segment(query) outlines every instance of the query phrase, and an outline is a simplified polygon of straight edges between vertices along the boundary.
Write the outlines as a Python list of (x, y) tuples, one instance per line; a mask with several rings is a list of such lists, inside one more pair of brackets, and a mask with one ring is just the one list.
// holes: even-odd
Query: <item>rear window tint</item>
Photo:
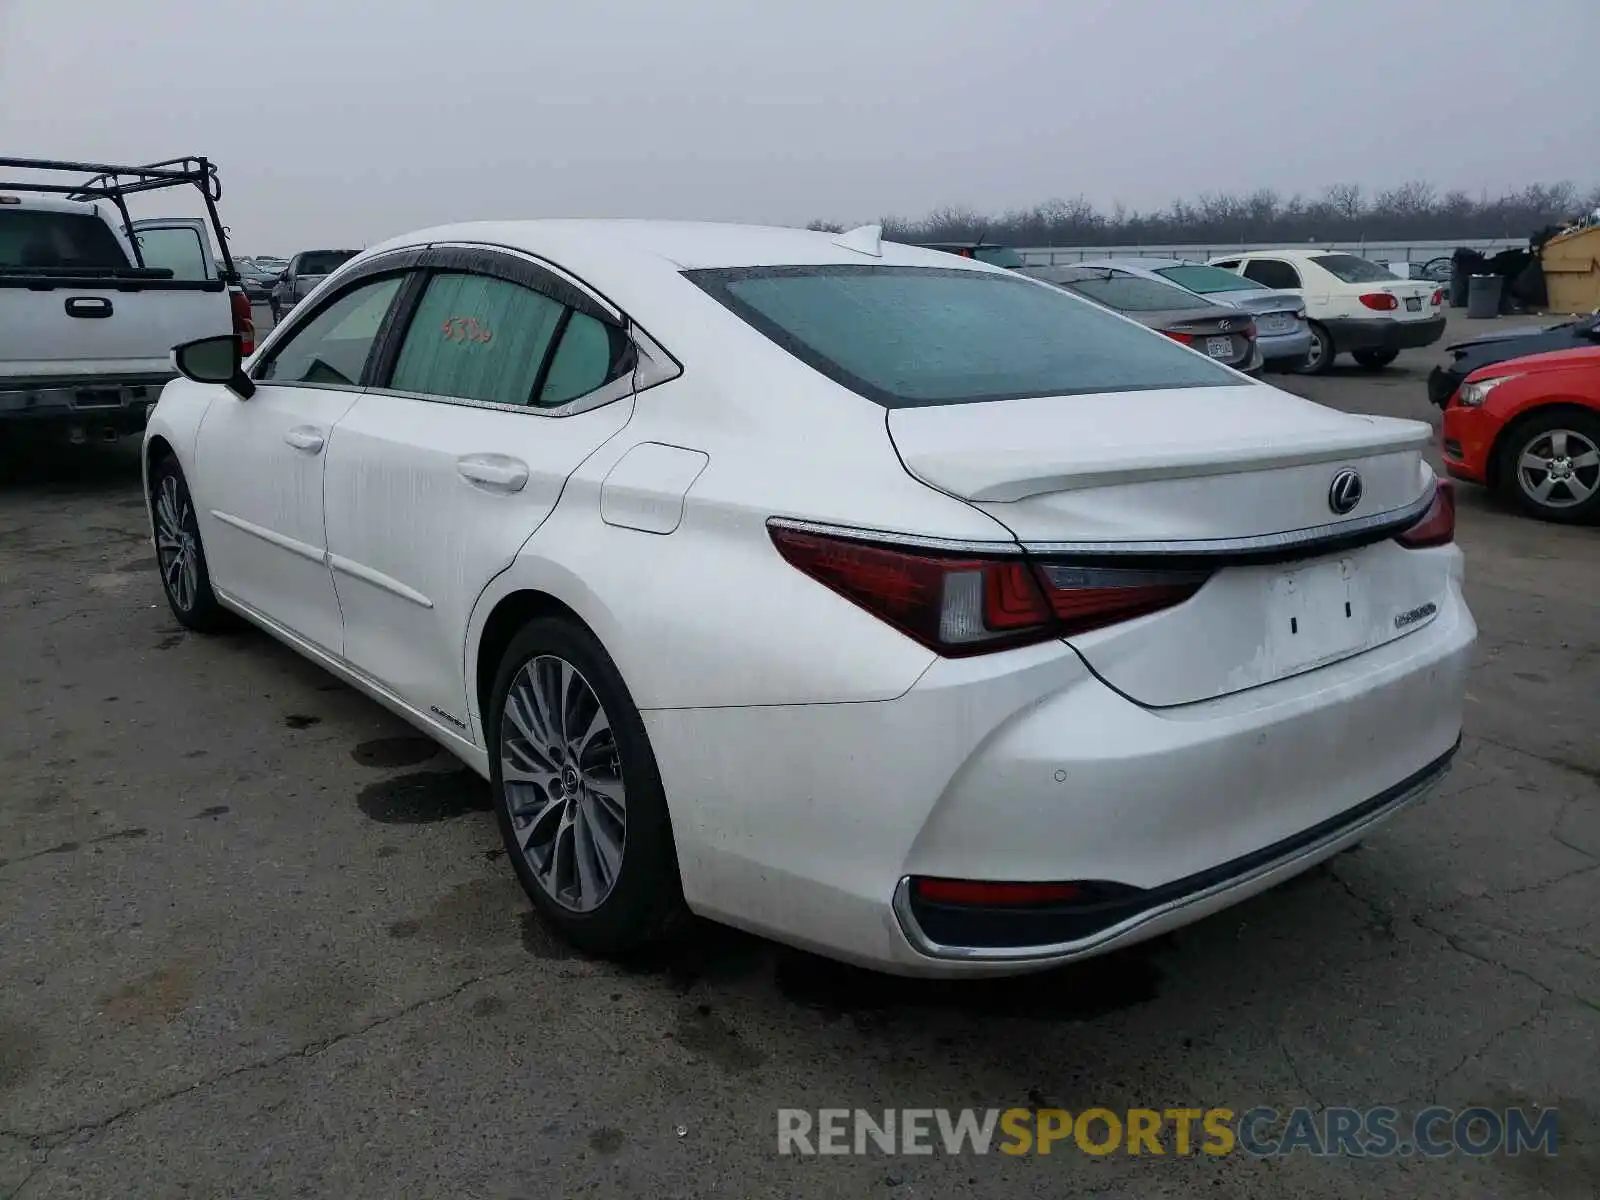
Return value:
[(1384, 267), (1358, 256), (1345, 254), (1331, 254), (1312, 257), (1310, 261), (1314, 262), (1344, 282), (1356, 283), (1394, 282), (1397, 277)]
[(356, 251), (322, 251), (303, 253), (298, 260), (297, 273), (303, 275), (321, 275), (330, 274), (356, 255)]
[(0, 207), (0, 268), (68, 268), (98, 270), (126, 269), (132, 265), (108, 224), (96, 215)]
[(867, 398), (889, 407), (910, 407), (1103, 392), (1238, 385), (1239, 377), (1162, 337), (1083, 300), (1018, 276), (975, 270), (840, 264), (689, 271), (687, 277), (795, 357)]
[(1260, 284), (1220, 267), (1202, 264), (1182, 264), (1177, 266), (1157, 268), (1156, 273), (1193, 292), (1203, 294), (1233, 291), (1262, 291)]
[(1063, 285), (1083, 296), (1122, 312), (1154, 312), (1212, 307), (1210, 303), (1178, 287), (1123, 273), (1104, 272), (1094, 277), (1079, 279)]

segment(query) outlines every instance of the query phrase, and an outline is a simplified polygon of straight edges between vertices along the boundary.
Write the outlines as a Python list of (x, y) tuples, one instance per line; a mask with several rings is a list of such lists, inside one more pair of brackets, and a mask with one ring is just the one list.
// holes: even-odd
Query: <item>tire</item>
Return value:
[(175, 618), (186, 628), (198, 632), (218, 632), (232, 625), (230, 614), (219, 604), (212, 588), (193, 503), (178, 460), (169, 454), (157, 462), (151, 474), (150, 499), (153, 537), (156, 543), (158, 568), (164, 594)]
[[(486, 724), (494, 808), (507, 852), (523, 888), (542, 917), (579, 950), (603, 957), (619, 957), (668, 941), (686, 917), (670, 820), (660, 776), (644, 724), (613, 661), (593, 635), (578, 622), (563, 618), (539, 618), (528, 623), (511, 642), (496, 673)], [(559, 735), (542, 715), (551, 712), (559, 695)], [(565, 725), (568, 719), (586, 729), (574, 739)], [(607, 728), (594, 733), (594, 724), (603, 720)]]
[(1310, 375), (1318, 375), (1326, 373), (1331, 366), (1337, 352), (1330, 334), (1323, 326), (1316, 322), (1308, 322), (1308, 327), (1312, 337), (1312, 345), (1304, 362), (1296, 368), (1298, 373)]
[[(1600, 417), (1582, 410), (1552, 409), (1535, 413), (1504, 431), (1498, 451), (1497, 478), (1500, 493), (1525, 513), (1538, 519), (1565, 524), (1591, 523), (1600, 518)], [(1530, 465), (1539, 459), (1550, 464), (1543, 471)], [(1544, 486), (1552, 475), (1561, 476), (1548, 488)]]
[(1398, 356), (1398, 350), (1384, 349), (1382, 350), (1362, 350), (1352, 352), (1352, 356), (1359, 365), (1370, 370), (1380, 370), (1394, 362)]

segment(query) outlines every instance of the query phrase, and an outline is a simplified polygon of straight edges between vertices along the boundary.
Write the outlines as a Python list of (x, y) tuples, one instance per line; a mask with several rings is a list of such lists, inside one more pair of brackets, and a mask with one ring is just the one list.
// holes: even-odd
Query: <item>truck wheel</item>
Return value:
[(1505, 431), (1499, 449), (1498, 480), (1501, 493), (1531, 516), (1551, 522), (1575, 524), (1600, 520), (1600, 418), (1587, 412), (1564, 409), (1554, 409), (1536, 413)]
[(528, 623), (509, 645), (496, 674), (485, 727), (490, 751), (491, 793), (507, 852), (521, 884), (544, 919), (581, 950), (604, 956), (621, 956), (667, 939), (685, 917), (675, 846), (664, 791), (645, 725), (608, 653), (583, 625), (565, 618), (539, 618)]
[(1308, 328), (1311, 334), (1312, 342), (1304, 363), (1297, 368), (1298, 373), (1312, 375), (1325, 374), (1330, 367), (1336, 355), (1336, 350), (1332, 339), (1326, 328), (1316, 322), (1308, 322)]
[(158, 564), (164, 594), (177, 621), (186, 628), (198, 632), (214, 632), (229, 627), (229, 615), (215, 597), (210, 581), (192, 500), (177, 459), (168, 454), (159, 461), (152, 472), (150, 499)]

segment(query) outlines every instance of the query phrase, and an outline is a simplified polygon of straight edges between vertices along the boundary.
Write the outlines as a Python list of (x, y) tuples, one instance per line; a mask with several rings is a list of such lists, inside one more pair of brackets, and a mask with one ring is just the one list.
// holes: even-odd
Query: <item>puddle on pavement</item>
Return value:
[(487, 782), (466, 768), (451, 771), (418, 771), (381, 780), (362, 788), (357, 797), (358, 806), (370, 819), (387, 824), (424, 824), (456, 819), (469, 813), (490, 811), (489, 787)]
[(436, 743), (425, 737), (413, 735), (404, 735), (363, 741), (351, 750), (351, 758), (359, 765), (376, 768), (394, 768), (421, 764), (435, 757), (439, 749)]

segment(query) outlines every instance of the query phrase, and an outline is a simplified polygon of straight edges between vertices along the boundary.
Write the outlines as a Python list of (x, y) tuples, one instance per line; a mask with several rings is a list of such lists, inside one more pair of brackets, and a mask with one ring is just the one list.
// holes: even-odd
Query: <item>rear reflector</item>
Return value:
[(1362, 294), (1359, 299), (1362, 304), (1370, 309), (1381, 311), (1392, 311), (1399, 307), (1398, 301), (1394, 295), (1385, 292)]
[(1442, 479), (1437, 481), (1433, 500), (1429, 508), (1418, 521), (1397, 535), (1395, 539), (1399, 544), (1407, 548), (1425, 548), (1448, 544), (1453, 541), (1456, 515), (1455, 490), (1453, 482)]
[(920, 877), (912, 879), (912, 892), (916, 898), (937, 903), (983, 906), (1009, 906), (1058, 903), (1079, 899), (1083, 890), (1074, 883), (1031, 883), (989, 882)]
[(1134, 571), (1032, 561), (1021, 554), (968, 555), (801, 529), (775, 522), (768, 529), (777, 551), (793, 566), (944, 657), (967, 656), (1081, 633), (1175, 606), (1196, 593), (1210, 573)]

